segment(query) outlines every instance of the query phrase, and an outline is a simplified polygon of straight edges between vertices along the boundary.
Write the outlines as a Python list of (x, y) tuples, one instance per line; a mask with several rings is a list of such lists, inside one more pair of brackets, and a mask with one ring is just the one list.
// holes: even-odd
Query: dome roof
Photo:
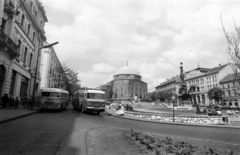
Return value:
[(130, 66), (125, 66), (123, 67), (118, 70), (117, 71), (115, 75), (128, 74), (132, 74), (140, 76), (140, 74), (137, 69), (134, 68)]

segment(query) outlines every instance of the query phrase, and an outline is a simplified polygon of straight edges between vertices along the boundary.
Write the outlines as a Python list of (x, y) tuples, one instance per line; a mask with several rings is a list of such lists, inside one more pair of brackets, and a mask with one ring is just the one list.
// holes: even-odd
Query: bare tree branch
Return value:
[(234, 23), (234, 27), (235, 31), (230, 33), (230, 34), (226, 32), (226, 30), (224, 26), (223, 21), (222, 15), (220, 15), (220, 19), (224, 34), (225, 34), (225, 38), (227, 39), (227, 44), (228, 42), (227, 48), (226, 50), (229, 56), (230, 60), (229, 59), (229, 64), (231, 67), (233, 71), (235, 78), (235, 80), (240, 80), (240, 75), (239, 77), (238, 71), (240, 68), (240, 52), (239, 48), (240, 44), (240, 30), (237, 26), (234, 17), (233, 19)]

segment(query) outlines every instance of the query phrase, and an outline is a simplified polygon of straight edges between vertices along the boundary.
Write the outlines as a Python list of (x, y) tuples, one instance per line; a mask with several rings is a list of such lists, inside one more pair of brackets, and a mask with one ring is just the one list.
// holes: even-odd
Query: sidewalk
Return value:
[(38, 108), (35, 107), (33, 110), (26, 109), (21, 105), (19, 105), (18, 109), (10, 109), (6, 108), (4, 109), (0, 109), (0, 124), (6, 122), (19, 118), (27, 116), (35, 113), (38, 112)]

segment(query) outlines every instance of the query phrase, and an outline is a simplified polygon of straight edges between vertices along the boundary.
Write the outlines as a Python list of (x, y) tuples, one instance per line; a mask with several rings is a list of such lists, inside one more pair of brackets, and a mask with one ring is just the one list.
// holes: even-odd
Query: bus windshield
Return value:
[(87, 98), (90, 99), (105, 99), (105, 94), (93, 93), (87, 93)]
[(41, 95), (43, 97), (60, 97), (60, 92), (42, 92)]

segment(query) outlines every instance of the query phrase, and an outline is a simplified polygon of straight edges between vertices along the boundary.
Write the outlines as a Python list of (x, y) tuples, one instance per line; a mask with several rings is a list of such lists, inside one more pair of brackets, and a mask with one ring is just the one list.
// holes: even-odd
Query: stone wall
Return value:
[[(175, 116), (174, 119), (175, 122), (180, 123), (200, 124), (205, 124), (214, 125), (225, 124), (229, 123), (228, 118), (229, 117), (215, 116), (179, 116)], [(126, 116), (128, 116), (142, 119), (149, 120), (165, 122), (173, 122), (173, 116), (161, 115), (162, 114), (145, 113), (131, 112), (125, 111), (124, 114)]]

